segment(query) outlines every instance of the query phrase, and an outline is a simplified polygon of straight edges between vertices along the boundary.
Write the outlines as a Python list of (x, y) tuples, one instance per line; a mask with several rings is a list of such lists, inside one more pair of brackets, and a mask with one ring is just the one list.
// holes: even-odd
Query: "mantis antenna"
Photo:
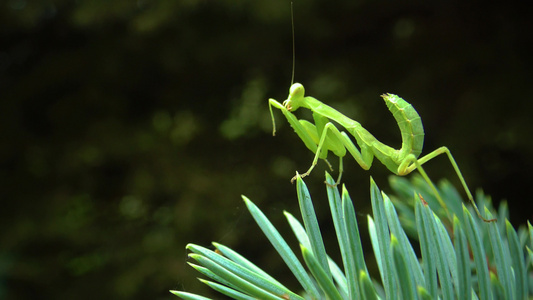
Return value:
[(292, 39), (292, 69), (291, 86), (292, 86), (294, 82), (295, 72), (295, 33), (294, 16), (293, 7), (293, 3), (291, 0), (291, 19)]

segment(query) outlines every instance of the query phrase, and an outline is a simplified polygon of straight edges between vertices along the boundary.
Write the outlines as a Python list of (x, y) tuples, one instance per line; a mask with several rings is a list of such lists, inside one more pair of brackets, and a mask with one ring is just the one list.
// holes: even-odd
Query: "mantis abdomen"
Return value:
[[(412, 105), (407, 102), (397, 95), (391, 94), (384, 94), (382, 96), (389, 110), (393, 115), (400, 129), (402, 137), (402, 147), (400, 150), (400, 157), (404, 157), (412, 153), (416, 158), (421, 154), (424, 140), (424, 132), (422, 122), (420, 117)], [(405, 151), (407, 153), (401, 153)]]

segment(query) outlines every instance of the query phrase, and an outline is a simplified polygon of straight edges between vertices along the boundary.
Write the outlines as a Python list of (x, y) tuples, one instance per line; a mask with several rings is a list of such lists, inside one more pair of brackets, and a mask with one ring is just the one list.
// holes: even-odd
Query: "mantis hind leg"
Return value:
[(448, 211), (444, 202), (442, 198), (438, 192), (435, 186), (425, 171), (422, 165), (428, 161), (442, 154), (446, 153), (450, 162), (452, 165), (464, 189), (466, 194), (474, 209), (476, 213), (483, 221), (488, 222), (493, 222), (497, 219), (487, 219), (482, 216), (474, 200), (472, 195), (460, 170), (456, 162), (451, 153), (447, 147), (440, 147), (430, 153), (419, 159), (418, 159), (412, 154), (408, 156), (400, 166), (398, 170), (398, 174), (402, 176), (411, 173), (414, 169), (418, 169), (418, 170), (426, 182), (427, 182), (437, 198), (440, 204)]

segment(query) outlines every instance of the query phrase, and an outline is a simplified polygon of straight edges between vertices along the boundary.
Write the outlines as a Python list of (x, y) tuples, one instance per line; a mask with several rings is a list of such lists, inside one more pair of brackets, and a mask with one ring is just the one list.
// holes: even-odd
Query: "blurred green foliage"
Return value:
[[(223, 1), (182, 0), (178, 1), (41, 1), (7, 0), (0, 3), (0, 200), (0, 299), (170, 299), (169, 289), (200, 291), (201, 287), (186, 266), (185, 243), (208, 244), (212, 239), (231, 246), (280, 279), (286, 271), (270, 260), (276, 255), (264, 253), (264, 241), (243, 209), (240, 193), (273, 211), (295, 210), (294, 190), (289, 181), (295, 170), (307, 170), (313, 156), (280, 117), (277, 136), (273, 139), (267, 105), (269, 96), (283, 101), (289, 90), (292, 62), (292, 43), (289, 0)], [(409, 4), (353, 1), (295, 1), (296, 80), (305, 84), (307, 92), (359, 121), (385, 143), (399, 144), (399, 130), (378, 95), (391, 91), (409, 101), (421, 114), (426, 130), (426, 152), (444, 144), (451, 148), (471, 187), (481, 186), (497, 200), (507, 197), (513, 220), (522, 222), (533, 210), (524, 191), (533, 167), (532, 102), (529, 95), (531, 62), (530, 32), (531, 22), (524, 3), (442, 2)], [(369, 173), (346, 160), (345, 179), (354, 199), (367, 199), (368, 174), (384, 187), (388, 170), (377, 163)], [(444, 158), (427, 166), (431, 177), (454, 176)], [(306, 180), (311, 189), (323, 189), (321, 174)], [(367, 213), (369, 203), (356, 201), (356, 208)]]

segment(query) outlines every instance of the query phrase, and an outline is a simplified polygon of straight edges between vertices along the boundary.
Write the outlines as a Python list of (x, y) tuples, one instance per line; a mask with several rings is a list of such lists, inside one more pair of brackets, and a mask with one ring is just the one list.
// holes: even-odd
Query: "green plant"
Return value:
[[(289, 289), (248, 260), (233, 250), (221, 244), (213, 243), (216, 251), (192, 244), (186, 246), (196, 263), (188, 263), (210, 280), (199, 279), (212, 288), (233, 299), (486, 299), (529, 299), (533, 286), (531, 280), (533, 227), (514, 229), (509, 222), (506, 203), (500, 206), (497, 215), (499, 221), (495, 223), (486, 223), (477, 218), (473, 218), (453, 186), (446, 182), (439, 184), (439, 191), (446, 199), (454, 218), (450, 219), (422, 178), (416, 176), (410, 181), (395, 176), (391, 178), (391, 185), (398, 196), (392, 200), (381, 191), (371, 178), (370, 188), (373, 216), (367, 217), (372, 246), (378, 264), (380, 279), (372, 279), (367, 269), (362, 249), (355, 209), (344, 185), (340, 193), (331, 175), (326, 174), (326, 187), (329, 204), (342, 258), (342, 267), (333, 261), (326, 252), (309, 192), (301, 177), (297, 178), (297, 192), (303, 221), (303, 225), (287, 211), (285, 215), (300, 245), (303, 264), (275, 228), (257, 206), (243, 196), (245, 203), (257, 223), (302, 286), (297, 290)], [(478, 191), (476, 196), (478, 205), (485, 210), (486, 216), (491, 217), (496, 213), (490, 207), (490, 199)], [(198, 295), (180, 291), (170, 291), (183, 299), (209, 299)], [(418, 241), (422, 257), (417, 257), (411, 244)]]

